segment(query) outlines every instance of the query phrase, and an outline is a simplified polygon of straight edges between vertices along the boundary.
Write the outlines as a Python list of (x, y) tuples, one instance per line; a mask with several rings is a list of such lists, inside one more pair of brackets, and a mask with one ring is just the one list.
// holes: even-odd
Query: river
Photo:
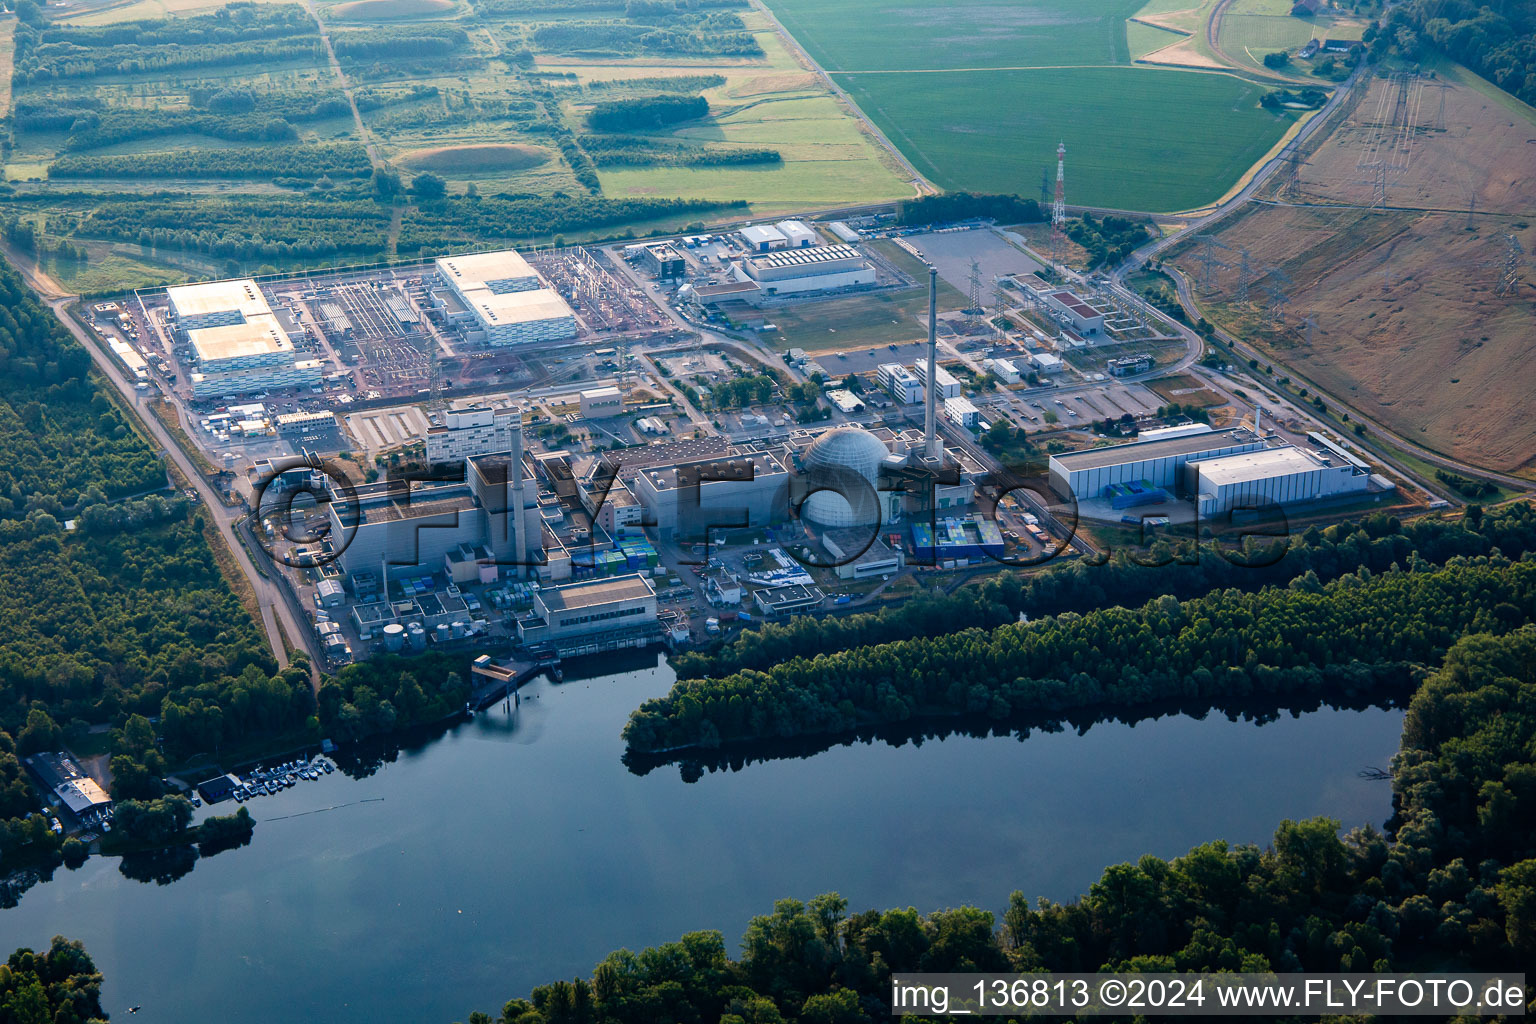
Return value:
[(1001, 911), (1011, 890), (1067, 901), (1083, 891), (1107, 865), (1151, 853), (1169, 858), (1209, 839), (1267, 843), (1280, 819), (1322, 815), (1379, 826), (1390, 812), (1390, 786), (1357, 778), (1359, 768), (1387, 763), (1398, 746), (1401, 710), (1316, 710), (1266, 723), (1180, 716), (1015, 738), (954, 735), (917, 744), (859, 743), (684, 780), (675, 765), (636, 776), (621, 764), (620, 730), (630, 708), (667, 689), (673, 676), (663, 665), (555, 684), (536, 680), (512, 713), (495, 708), (353, 780), (339, 772), (247, 805), (259, 821), (252, 845), (199, 860), (191, 873), (164, 885), (125, 878), (117, 860), (97, 857), (27, 891), (16, 908), (0, 912), (0, 947), (44, 946), (55, 933), (82, 940), (107, 978), (103, 1006), (121, 1021), (128, 1006), (143, 1006), (135, 1021), (198, 1024), (310, 1020), (447, 1024), (556, 978), (585, 975), (608, 950), (664, 942), (691, 930), (720, 929), (733, 952), (750, 916), (770, 912), (775, 899), (839, 891), (856, 910), (912, 905), (924, 911), (967, 903)]

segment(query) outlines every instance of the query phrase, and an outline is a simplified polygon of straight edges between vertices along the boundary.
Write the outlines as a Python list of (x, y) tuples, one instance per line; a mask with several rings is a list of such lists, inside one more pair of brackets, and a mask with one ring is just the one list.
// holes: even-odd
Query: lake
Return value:
[(1361, 767), (1386, 765), (1399, 745), (1401, 710), (1317, 710), (1265, 723), (1179, 716), (1017, 738), (953, 735), (916, 744), (858, 743), (685, 780), (675, 765), (637, 776), (623, 766), (620, 730), (631, 708), (669, 688), (672, 673), (663, 665), (527, 687), (520, 708), (490, 710), (355, 780), (339, 772), (247, 804), (259, 822), (252, 845), (199, 860), (191, 873), (164, 885), (125, 878), (116, 859), (96, 858), (26, 892), (17, 908), (0, 912), (0, 947), (45, 946), (55, 933), (82, 940), (107, 978), (103, 1006), (118, 1019), (134, 1004), (146, 1022), (452, 1022), (560, 977), (584, 976), (608, 950), (667, 942), (690, 930), (720, 929), (733, 952), (750, 916), (770, 912), (775, 899), (839, 891), (856, 910), (912, 905), (924, 911), (967, 903), (1001, 911), (1011, 890), (1067, 901), (1086, 889), (1108, 865), (1151, 853), (1170, 858), (1207, 839), (1267, 843), (1280, 819), (1322, 815), (1380, 826), (1390, 812), (1390, 785), (1358, 778)]

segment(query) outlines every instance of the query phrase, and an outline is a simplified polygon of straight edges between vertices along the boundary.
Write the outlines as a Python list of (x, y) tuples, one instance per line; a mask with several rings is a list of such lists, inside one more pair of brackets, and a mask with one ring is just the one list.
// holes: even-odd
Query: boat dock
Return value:
[(488, 655), (481, 655), (474, 660), (471, 670), (474, 687), (467, 708), (479, 711), (509, 696), (529, 680), (546, 671), (557, 681), (561, 678), (560, 659), (557, 655), (534, 658), (515, 658), (501, 662)]

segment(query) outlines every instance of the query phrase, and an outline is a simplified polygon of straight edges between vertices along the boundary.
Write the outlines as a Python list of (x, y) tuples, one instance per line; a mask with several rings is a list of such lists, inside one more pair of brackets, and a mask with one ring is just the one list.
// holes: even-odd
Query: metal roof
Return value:
[(1069, 472), (1164, 458), (1193, 455), (1247, 443), (1259, 443), (1249, 431), (1234, 428), (1226, 430), (1186, 436), (1130, 443), (1055, 455), (1050, 460)]
[(538, 593), (539, 600), (548, 611), (571, 610), (624, 601), (654, 597), (654, 589), (644, 577), (637, 575), (628, 575), (608, 579), (589, 581), (541, 589)]

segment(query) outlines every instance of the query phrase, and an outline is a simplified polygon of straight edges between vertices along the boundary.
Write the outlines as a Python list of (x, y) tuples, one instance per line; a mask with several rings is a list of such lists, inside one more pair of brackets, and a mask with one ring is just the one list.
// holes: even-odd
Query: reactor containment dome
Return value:
[(801, 507), (801, 517), (819, 526), (838, 527), (878, 525), (881, 520), (879, 496), (876, 491), (880, 466), (890, 453), (885, 444), (867, 430), (855, 427), (838, 427), (820, 437), (806, 449), (802, 461), (807, 495)]

